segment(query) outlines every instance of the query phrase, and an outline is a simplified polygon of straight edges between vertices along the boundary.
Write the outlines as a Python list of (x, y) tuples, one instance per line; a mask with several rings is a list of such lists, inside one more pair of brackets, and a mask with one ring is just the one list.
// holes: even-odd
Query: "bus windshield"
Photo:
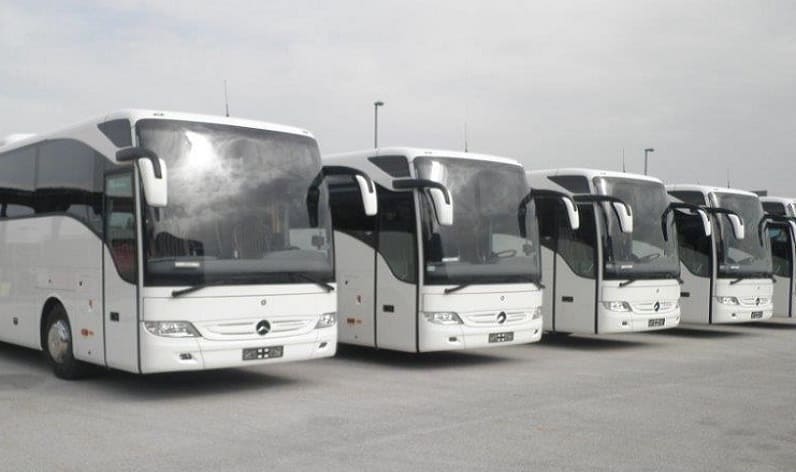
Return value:
[(679, 275), (680, 269), (678, 258), (676, 234), (673, 214), (668, 216), (667, 224), (669, 237), (665, 240), (662, 228), (662, 218), (669, 205), (668, 195), (663, 184), (657, 182), (623, 177), (596, 177), (594, 186), (600, 194), (619, 198), (631, 207), (633, 218), (633, 233), (622, 233), (617, 220), (609, 204), (604, 204), (608, 220), (608, 230), (603, 239), (604, 254), (604, 273), (606, 278), (644, 278), (675, 277)]
[(145, 285), (158, 286), (212, 283), (221, 285), (306, 282), (307, 277), (326, 282), (333, 280), (331, 252), (331, 230), (325, 186), (321, 186), (317, 226), (311, 225), (307, 197), (308, 190), (321, 168), (320, 157), (316, 141), (309, 137), (266, 130), (193, 122), (149, 119), (137, 122), (137, 132), (141, 146), (152, 150), (167, 163), (168, 175), (168, 205), (163, 208), (144, 207)]
[(745, 237), (741, 240), (736, 239), (729, 221), (725, 216), (718, 215), (720, 238), (718, 272), (718, 277), (769, 277), (772, 272), (772, 261), (767, 237), (760, 238), (760, 226), (764, 216), (762, 206), (758, 198), (750, 195), (718, 192), (714, 194), (717, 206), (733, 211), (742, 219), (745, 227)]
[(426, 192), (421, 193), (421, 205), (425, 262), (425, 284), (506, 283), (537, 282), (540, 277), (539, 237), (534, 205), (532, 201), (527, 205), (525, 238), (520, 230), (518, 214), (520, 202), (529, 190), (523, 170), (520, 166), (472, 159), (427, 157), (414, 159), (418, 178), (437, 180), (447, 186), (453, 198), (454, 221), (452, 226), (440, 226), (436, 220), (432, 203)]

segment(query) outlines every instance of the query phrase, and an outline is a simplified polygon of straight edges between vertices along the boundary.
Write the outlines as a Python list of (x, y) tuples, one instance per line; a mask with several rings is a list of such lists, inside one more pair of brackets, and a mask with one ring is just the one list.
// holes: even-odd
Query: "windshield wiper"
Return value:
[(453, 293), (463, 289), (473, 284), (471, 283), (464, 283), (453, 287), (444, 289), (444, 293), (447, 294)]
[(215, 280), (211, 282), (203, 282), (189, 287), (184, 289), (173, 290), (170, 295), (175, 298), (190, 293), (200, 290), (207, 287), (221, 285), (225, 285), (227, 282), (224, 280)]
[(630, 278), (627, 280), (619, 283), (619, 287), (624, 287), (629, 285), (639, 280), (638, 276), (634, 278)]
[(301, 272), (292, 272), (289, 274), (295, 277), (312, 283), (324, 289), (327, 293), (335, 290), (334, 286)]

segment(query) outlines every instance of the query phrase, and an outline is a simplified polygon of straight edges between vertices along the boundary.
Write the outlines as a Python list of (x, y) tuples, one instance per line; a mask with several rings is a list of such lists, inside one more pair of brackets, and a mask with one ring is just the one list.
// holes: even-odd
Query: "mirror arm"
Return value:
[(143, 147), (127, 147), (129, 148), (120, 149), (116, 154), (116, 160), (119, 162), (126, 162), (135, 161), (142, 158), (148, 159), (152, 164), (155, 177), (158, 179), (162, 179), (162, 172), (159, 158), (155, 152)]
[(392, 185), (395, 190), (407, 190), (418, 189), (435, 188), (442, 191), (444, 198), (446, 204), (451, 205), (451, 196), (447, 187), (443, 184), (432, 180), (424, 179), (396, 179), (398, 180), (393, 180)]
[[(619, 203), (624, 206), (628, 210), (628, 214), (632, 215), (627, 204), (622, 200), (616, 197), (604, 195), (580, 194), (571, 196), (575, 202), (582, 203)], [(611, 205), (611, 207), (616, 216), (618, 221), (621, 220), (621, 216), (615, 206)]]
[(672, 202), (663, 212), (661, 224), (665, 241), (668, 241), (668, 229), (666, 223), (667, 218), (669, 213), (675, 210), (690, 210), (694, 212), (698, 216), (700, 210), (704, 210), (704, 208), (696, 205), (686, 203)]
[(320, 175), (322, 181), (324, 177), (333, 175), (354, 176), (358, 176), (362, 177), (366, 180), (369, 192), (374, 193), (374, 181), (364, 172), (354, 168), (345, 166), (324, 166)]

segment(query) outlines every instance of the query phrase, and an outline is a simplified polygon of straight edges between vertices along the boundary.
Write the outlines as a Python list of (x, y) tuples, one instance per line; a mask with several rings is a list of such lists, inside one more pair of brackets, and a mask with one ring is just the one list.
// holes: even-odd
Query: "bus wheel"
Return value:
[(74, 358), (71, 328), (64, 309), (60, 305), (52, 308), (48, 314), (45, 332), (44, 349), (47, 360), (53, 369), (55, 375), (60, 378), (68, 380), (72, 380), (80, 378), (86, 374), (86, 365)]

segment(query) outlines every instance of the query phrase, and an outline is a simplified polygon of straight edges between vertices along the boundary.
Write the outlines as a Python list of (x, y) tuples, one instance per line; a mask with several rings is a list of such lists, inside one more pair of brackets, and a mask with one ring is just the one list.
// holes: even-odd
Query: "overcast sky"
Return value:
[(462, 149), (464, 122), (468, 122), (470, 150), (514, 157), (532, 169), (567, 166), (621, 169), (621, 154), (624, 147), (628, 171), (643, 172), (643, 148), (654, 147), (649, 172), (669, 182), (726, 185), (728, 168), (733, 186), (796, 197), (796, 2), (790, 1), (501, 1), (263, 1), (115, 0), (111, 2), (0, 0), (0, 136), (14, 132), (42, 132), (119, 108), (138, 107), (217, 114), (224, 113), (223, 80), (228, 80), (231, 115), (301, 126), (315, 133), (324, 153), (371, 147), (373, 138), (373, 100), (386, 102), (380, 112), (381, 144)]

